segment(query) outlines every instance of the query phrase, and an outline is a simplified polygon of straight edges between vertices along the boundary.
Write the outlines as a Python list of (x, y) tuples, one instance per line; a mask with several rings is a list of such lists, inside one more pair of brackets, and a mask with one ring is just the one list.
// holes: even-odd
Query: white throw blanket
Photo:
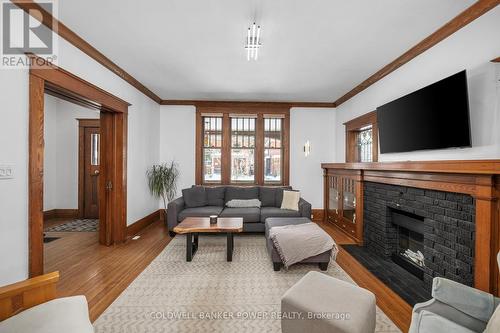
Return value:
[(338, 248), (333, 239), (320, 227), (314, 222), (301, 224), (272, 227), (269, 232), (269, 236), (275, 247), (285, 267), (286, 268), (305, 259), (322, 253), (332, 249), (332, 258), (335, 259), (338, 252)]

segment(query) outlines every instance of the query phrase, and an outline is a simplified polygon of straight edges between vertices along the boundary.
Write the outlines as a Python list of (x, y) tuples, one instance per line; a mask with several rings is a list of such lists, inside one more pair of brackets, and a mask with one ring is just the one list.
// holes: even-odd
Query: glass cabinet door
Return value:
[(350, 222), (355, 223), (356, 221), (356, 213), (355, 215), (356, 207), (356, 201), (355, 184), (355, 180), (347, 178), (343, 178), (342, 181), (343, 185), (342, 188), (343, 192), (342, 213), (343, 217)]
[(336, 215), (339, 213), (340, 205), (340, 189), (339, 178), (336, 176), (328, 176), (328, 189), (329, 193), (328, 208), (328, 215), (330, 219), (330, 216)]

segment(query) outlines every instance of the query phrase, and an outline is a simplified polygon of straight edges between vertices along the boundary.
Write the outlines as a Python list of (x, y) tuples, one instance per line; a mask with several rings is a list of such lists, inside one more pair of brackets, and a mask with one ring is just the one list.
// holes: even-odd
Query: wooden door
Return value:
[(83, 188), (84, 192), (83, 197), (83, 218), (90, 218), (95, 219), (99, 218), (99, 185), (100, 163), (100, 127), (88, 127), (84, 127), (83, 143), (84, 147), (83, 148), (84, 152), (83, 171), (84, 174), (83, 179)]

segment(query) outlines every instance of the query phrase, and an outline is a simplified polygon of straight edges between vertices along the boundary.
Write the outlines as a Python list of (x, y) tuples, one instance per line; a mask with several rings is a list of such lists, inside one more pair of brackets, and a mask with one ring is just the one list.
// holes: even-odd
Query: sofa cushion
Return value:
[(474, 333), (475, 331), (470, 330), (467, 328), (459, 325), (454, 322), (447, 319), (437, 314), (424, 310), (419, 312), (416, 318), (416, 323), (413, 323), (413, 318), (411, 323), (412, 329), (416, 332), (441, 332), (443, 331), (457, 333)]
[(257, 187), (237, 187), (233, 186), (235, 187), (228, 187), (226, 188), (225, 199), (225, 203), (226, 203), (231, 200), (238, 199), (259, 199), (259, 188)]
[(260, 213), (261, 209), (259, 208), (225, 208), (220, 215), (222, 217), (242, 217), (244, 223), (251, 223), (260, 222)]
[(224, 205), (225, 187), (206, 187), (207, 203), (208, 206), (218, 206), (223, 207)]
[(266, 219), (270, 217), (301, 217), (300, 212), (292, 210), (282, 209), (275, 207), (264, 207), (262, 208), (261, 209), (261, 222), (266, 222)]
[(182, 190), (182, 194), (185, 202), (186, 207), (190, 208), (206, 206), (207, 204), (207, 195), (205, 187), (201, 186), (195, 186), (190, 188)]
[(292, 190), (292, 187), (290, 186), (284, 186), (286, 187), (281, 187), (276, 189), (275, 203), (275, 207), (276, 207), (280, 208), (283, 200), (283, 191), (286, 190)]
[(208, 217), (211, 215), (219, 215), (222, 211), (223, 207), (215, 206), (202, 206), (204, 207), (187, 208), (181, 211), (178, 215), (178, 220), (179, 222), (183, 220), (187, 217)]
[(93, 333), (94, 329), (89, 319), (88, 306), (85, 296), (74, 296), (55, 299), (33, 307), (5, 320), (0, 323), (0, 333), (15, 332), (59, 333)]
[(273, 187), (260, 187), (259, 195), (261, 203), (262, 203), (262, 207), (276, 207), (276, 196), (277, 188)]

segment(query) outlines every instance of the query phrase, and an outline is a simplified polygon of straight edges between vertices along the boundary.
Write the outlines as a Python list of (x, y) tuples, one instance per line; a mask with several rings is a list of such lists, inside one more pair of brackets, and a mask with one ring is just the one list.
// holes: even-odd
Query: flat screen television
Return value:
[(466, 70), (458, 73), (393, 101), (377, 108), (377, 113), (379, 133), (380, 153), (387, 153), (402, 152), (431, 149), (439, 149), (455, 147), (471, 147), (471, 139), (468, 97)]

